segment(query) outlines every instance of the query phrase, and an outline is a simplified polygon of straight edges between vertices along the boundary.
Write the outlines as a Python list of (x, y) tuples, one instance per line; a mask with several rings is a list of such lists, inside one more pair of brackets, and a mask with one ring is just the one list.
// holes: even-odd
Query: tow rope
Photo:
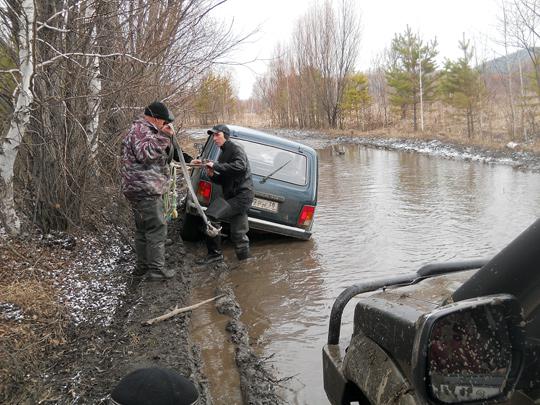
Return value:
[[(180, 167), (187, 185), (188, 191), (195, 205), (195, 207), (199, 215), (202, 219), (206, 227), (205, 232), (209, 237), (216, 237), (219, 233), (221, 231), (221, 227), (217, 228), (213, 226), (207, 218), (204, 211), (201, 206), (195, 193), (191, 182), (191, 178), (185, 162), (181, 148), (179, 148), (179, 166), (176, 162), (171, 162), (170, 165), (172, 169), (174, 174), (176, 174), (176, 168)], [(176, 210), (176, 201), (177, 197), (176, 190), (176, 179), (174, 180), (175, 186), (174, 191), (171, 199), (174, 203), (174, 209), (170, 212), (174, 213)], [(172, 190), (169, 190), (170, 193)]]
[(177, 198), (178, 196), (176, 186), (177, 188), (177, 183), (176, 179), (177, 173), (176, 167), (170, 164), (170, 179), (168, 187), (168, 191), (163, 196), (163, 201), (165, 217), (167, 221), (178, 218), (177, 207)]

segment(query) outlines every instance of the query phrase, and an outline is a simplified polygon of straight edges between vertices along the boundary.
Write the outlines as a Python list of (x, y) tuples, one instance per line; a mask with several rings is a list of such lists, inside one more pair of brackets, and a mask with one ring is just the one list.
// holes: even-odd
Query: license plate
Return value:
[(278, 202), (267, 200), (266, 199), (254, 198), (252, 205), (255, 209), (256, 208), (276, 213), (278, 210)]

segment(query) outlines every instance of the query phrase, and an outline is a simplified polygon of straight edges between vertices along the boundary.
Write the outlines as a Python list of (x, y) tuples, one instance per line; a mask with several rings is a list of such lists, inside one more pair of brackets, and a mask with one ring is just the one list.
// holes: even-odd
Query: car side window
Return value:
[(282, 181), (298, 185), (307, 185), (307, 159), (304, 155), (272, 146), (244, 140), (235, 139), (234, 141), (240, 144), (244, 149), (249, 160), (252, 173), (264, 177), (269, 175), (273, 179)]
[(200, 157), (203, 159), (206, 159), (217, 160), (221, 152), (220, 148), (216, 146), (212, 139), (212, 136), (209, 136), (205, 144)]

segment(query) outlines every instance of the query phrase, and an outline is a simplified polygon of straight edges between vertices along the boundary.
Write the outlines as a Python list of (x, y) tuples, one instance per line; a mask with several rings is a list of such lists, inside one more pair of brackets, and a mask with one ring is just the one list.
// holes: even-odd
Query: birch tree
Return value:
[(34, 72), (34, 52), (33, 48), (36, 10), (34, 0), (22, 0), (22, 2), (10, 1), (5, 3), (15, 17), (12, 28), (14, 32), (18, 49), (18, 68), (11, 73), (19, 75), (19, 82), (17, 88), (16, 102), (7, 134), (3, 139), (0, 151), (0, 208), (3, 225), (10, 234), (17, 234), (20, 229), (20, 219), (15, 209), (13, 181), (14, 177), (14, 165), (17, 153), (30, 120), (33, 97), (32, 83)]
[(227, 54), (248, 36), (236, 36), (229, 25), (213, 20), (209, 13), (225, 0), (192, 0), (163, 2), (151, 0), (130, 1), (126, 0), (8, 0), (0, 5), (0, 17), (9, 24), (10, 31), (0, 29), (0, 37), (17, 66), (1, 72), (2, 77), (16, 77), (18, 86), (7, 137), (2, 138), (1, 194), (0, 213), (7, 228), (16, 233), (21, 226), (15, 214), (15, 201), (20, 212), (43, 229), (63, 229), (84, 224), (97, 207), (112, 205), (118, 193), (117, 154), (123, 133), (136, 113), (154, 99), (164, 100), (179, 116), (197, 81), (215, 63), (227, 63)]
[(99, 112), (101, 103), (100, 95), (102, 87), (100, 67), (100, 63), (97, 50), (98, 46), (96, 39), (97, 34), (96, 11), (94, 0), (89, 0), (86, 2), (85, 21), (89, 26), (90, 53), (94, 55), (87, 58), (88, 69), (90, 73), (89, 88), (89, 92), (87, 102), (87, 108), (89, 116), (85, 129), (87, 141), (90, 151), (90, 158), (92, 162), (96, 161), (98, 149), (98, 139), (99, 141), (98, 129), (100, 118)]

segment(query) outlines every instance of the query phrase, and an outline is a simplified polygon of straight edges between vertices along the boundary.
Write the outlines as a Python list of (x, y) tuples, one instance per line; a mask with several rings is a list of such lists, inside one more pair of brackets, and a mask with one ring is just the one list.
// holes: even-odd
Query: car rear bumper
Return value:
[(250, 228), (256, 229), (262, 231), (283, 235), (300, 239), (304, 240), (308, 240), (311, 236), (311, 232), (300, 228), (285, 225), (263, 220), (251, 217), (248, 217), (249, 224)]
[[(277, 223), (256, 218), (248, 216), (249, 225), (250, 229), (252, 229), (286, 236), (304, 240), (309, 240), (312, 234), (310, 231), (300, 228)], [(190, 201), (188, 201), (187, 206), (187, 210), (190, 214), (197, 215), (197, 210), (196, 212), (195, 205)], [(206, 207), (202, 207), (203, 210), (206, 210)]]

